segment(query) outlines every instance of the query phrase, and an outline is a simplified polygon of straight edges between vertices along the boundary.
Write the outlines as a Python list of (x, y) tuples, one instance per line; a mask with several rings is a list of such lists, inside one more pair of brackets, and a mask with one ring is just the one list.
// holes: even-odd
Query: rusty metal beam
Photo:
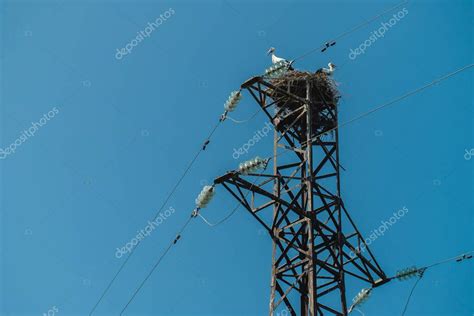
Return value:
[[(293, 316), (347, 315), (346, 278), (375, 287), (389, 281), (370, 250), (345, 207), (341, 197), (340, 172), (342, 168), (339, 155), (339, 138), (338, 129), (334, 128), (331, 141), (323, 140), (314, 134), (318, 120), (323, 120), (323, 129), (332, 126), (337, 127), (338, 116), (336, 104), (325, 99), (324, 95), (312, 80), (303, 78), (299, 84), (306, 89), (295, 90), (289, 82), (285, 85), (275, 83), (263, 77), (253, 77), (240, 86), (248, 91), (275, 127), (274, 140), (273, 171), (268, 173), (241, 174), (233, 170), (216, 179), (214, 183), (223, 185), (268, 232), (273, 241), (269, 316), (275, 316), (280, 309), (284, 308)], [(281, 160), (279, 151), (283, 148), (295, 154)], [(283, 116), (285, 106), (292, 103), (293, 109)], [(277, 105), (279, 110), (272, 114), (269, 110)], [(356, 251), (365, 244), (365, 253)], [(285, 126), (277, 126), (281, 117)], [(297, 95), (293, 91), (305, 91)]]

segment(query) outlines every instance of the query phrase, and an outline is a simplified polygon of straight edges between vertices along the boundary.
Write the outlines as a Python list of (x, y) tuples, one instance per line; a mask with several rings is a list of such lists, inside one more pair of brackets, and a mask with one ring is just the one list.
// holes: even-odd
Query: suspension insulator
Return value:
[(290, 66), (290, 63), (287, 61), (280, 61), (270, 66), (272, 67), (267, 68), (264, 75), (270, 78), (277, 78), (287, 73)]
[(242, 163), (239, 166), (239, 172), (242, 174), (247, 174), (252, 173), (260, 169), (265, 169), (268, 162), (268, 160), (260, 158), (258, 156), (253, 159)]
[(414, 266), (412, 267), (406, 268), (401, 270), (396, 273), (396, 277), (394, 277), (400, 281), (402, 281), (410, 279), (414, 277), (421, 276), (422, 272), (423, 274), (423, 269), (419, 269)]
[(233, 91), (228, 98), (224, 105), (225, 110), (228, 112), (230, 112), (234, 111), (240, 101), (242, 97), (242, 95), (240, 91)]
[(199, 209), (206, 207), (209, 203), (213, 197), (215, 193), (214, 187), (212, 186), (204, 186), (204, 187), (198, 196), (195, 201), (196, 205)]
[(363, 304), (369, 299), (372, 289), (370, 288), (368, 289), (362, 289), (353, 299), (353, 303), (352, 308), (359, 306)]

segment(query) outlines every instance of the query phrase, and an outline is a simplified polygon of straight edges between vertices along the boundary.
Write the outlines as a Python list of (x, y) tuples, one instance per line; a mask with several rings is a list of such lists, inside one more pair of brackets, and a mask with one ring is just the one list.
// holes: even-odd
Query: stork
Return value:
[(323, 72), (328, 75), (332, 75), (336, 68), (336, 64), (335, 66), (332, 62), (329, 62), (328, 65), (329, 68), (322, 68), (322, 72)]
[(275, 50), (275, 48), (273, 47), (269, 47), (271, 48), (267, 51), (267, 55), (269, 55), (271, 54), (272, 63), (274, 64), (282, 62), (288, 63), (290, 65), (289, 68), (290, 70), (294, 70), (293, 69), (291, 66), (292, 62), (287, 60), (283, 58), (278, 57), (274, 54)]

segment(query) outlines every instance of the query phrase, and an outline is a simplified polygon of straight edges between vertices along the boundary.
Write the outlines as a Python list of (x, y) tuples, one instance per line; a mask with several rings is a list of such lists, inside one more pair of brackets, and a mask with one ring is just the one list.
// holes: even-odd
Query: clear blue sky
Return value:
[[(0, 314), (4, 316), (41, 315), (56, 306), (56, 315), (86, 315), (124, 259), (115, 257), (116, 249), (132, 239), (154, 214), (222, 112), (224, 100), (248, 78), (263, 71), (270, 64), (265, 50), (274, 45), (281, 56), (293, 58), (348, 30), (396, 3), (383, 1), (31, 1), (1, 1), (0, 14), (1, 114), (0, 143), (2, 150), (20, 138), (23, 132), (55, 107), (58, 112), (10, 154), (0, 161), (1, 179), (0, 238)], [(405, 205), (409, 212), (370, 246), (388, 275), (405, 266), (424, 265), (473, 249), (473, 181), (474, 159), (464, 160), (465, 151), (474, 148), (472, 68), (404, 101), (341, 128), (341, 159), (346, 170), (342, 175), (342, 197), (364, 236)], [(472, 62), (472, 1), (411, 1), (405, 6), (409, 13), (353, 61), (348, 56), (351, 48), (356, 48), (389, 18), (390, 14), (340, 40), (326, 54), (315, 53), (294, 64), (298, 69), (315, 70), (331, 61), (340, 66), (335, 75), (343, 97), (339, 108), (342, 122)], [(258, 223), (241, 209), (227, 223), (213, 229), (196, 219), (134, 300), (125, 315), (266, 315), (268, 306), (271, 256), (271, 240), (259, 232)], [(167, 205), (177, 210), (145, 239), (96, 311), (96, 315), (117, 315), (195, 205), (194, 200), (203, 184), (239, 165), (231, 153), (264, 127), (265, 117), (261, 113), (247, 124), (224, 123)], [(440, 266), (427, 272), (417, 289), (406, 315), (472, 315), (474, 311), (473, 261)], [(400, 315), (413, 281), (392, 283), (378, 289), (361, 310), (367, 315)], [(126, 46), (140, 31), (172, 7), (174, 13), (119, 61), (115, 58), (116, 50)], [(221, 189), (204, 214), (214, 222), (228, 214), (235, 202)], [(246, 94), (233, 117), (244, 120), (253, 114), (258, 107)], [(258, 143), (243, 159), (272, 154), (271, 136)], [(358, 289), (351, 289), (348, 295), (350, 300)]]

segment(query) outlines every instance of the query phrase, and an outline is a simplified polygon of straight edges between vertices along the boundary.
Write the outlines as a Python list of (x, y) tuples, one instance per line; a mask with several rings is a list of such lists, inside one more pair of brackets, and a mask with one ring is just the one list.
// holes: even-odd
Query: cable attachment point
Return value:
[(198, 216), (199, 214), (199, 210), (200, 210), (199, 208), (195, 208), (192, 212), (191, 214), (191, 218), (194, 218)]
[(178, 234), (175, 239), (174, 238), (173, 244), (176, 244), (179, 240), (181, 237), (182, 236)]
[(336, 41), (330, 41), (332, 42), (327, 42), (324, 44), (324, 48), (321, 49), (321, 52), (325, 52), (328, 48), (334, 46), (336, 43)]
[(209, 139), (205, 141), (202, 147), (203, 152), (205, 150), (206, 150), (207, 145), (211, 142), (210, 141)]
[(225, 120), (227, 117), (228, 111), (226, 110), (221, 116), (219, 120), (221, 122), (225, 121)]
[(458, 259), (457, 257), (456, 262), (459, 262), (470, 259), (473, 257), (471, 254), (465, 254), (461, 255)]

